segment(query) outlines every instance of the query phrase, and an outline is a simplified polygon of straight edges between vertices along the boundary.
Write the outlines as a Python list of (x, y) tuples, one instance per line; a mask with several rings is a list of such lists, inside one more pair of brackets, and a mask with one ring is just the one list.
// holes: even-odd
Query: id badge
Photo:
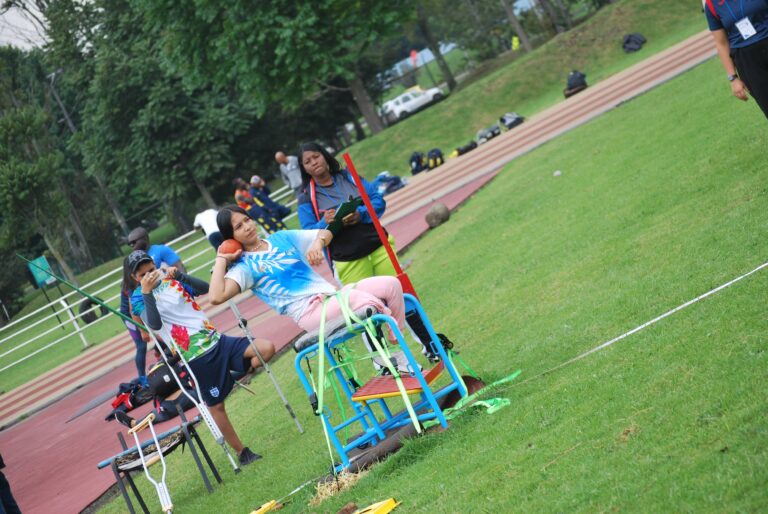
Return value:
[(748, 17), (746, 17), (739, 20), (735, 24), (741, 35), (744, 40), (748, 39), (756, 34), (756, 31)]

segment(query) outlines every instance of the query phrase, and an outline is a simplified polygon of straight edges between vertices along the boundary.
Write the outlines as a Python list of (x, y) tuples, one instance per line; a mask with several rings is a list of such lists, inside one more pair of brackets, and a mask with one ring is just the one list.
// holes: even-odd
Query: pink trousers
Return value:
[[(377, 276), (364, 279), (358, 282), (346, 286), (341, 290), (348, 293), (349, 306), (353, 310), (371, 306), (380, 313), (389, 315), (396, 320), (398, 328), (403, 329), (405, 322), (405, 310), (402, 287), (398, 279), (390, 276)], [(318, 295), (311, 303), (298, 322), (299, 327), (307, 331), (319, 329), (324, 295)], [(326, 310), (326, 321), (342, 318), (342, 311), (334, 295), (327, 303)]]

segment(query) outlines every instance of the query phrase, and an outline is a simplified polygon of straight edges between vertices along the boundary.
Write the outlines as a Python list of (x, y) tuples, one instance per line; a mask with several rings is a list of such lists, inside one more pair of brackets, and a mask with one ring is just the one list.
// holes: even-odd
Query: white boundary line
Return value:
[(682, 304), (638, 326), (631, 330), (597, 346), (565, 362), (518, 383), (520, 385), (560, 369), (582, 359), (619, 341), (685, 308), (722, 290), (768, 266), (768, 262), (766, 262), (752, 270)]

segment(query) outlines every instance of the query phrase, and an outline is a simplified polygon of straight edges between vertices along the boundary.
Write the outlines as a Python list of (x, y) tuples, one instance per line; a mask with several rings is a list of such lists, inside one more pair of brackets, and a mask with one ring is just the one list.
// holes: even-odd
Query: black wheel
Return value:
[(444, 97), (445, 96), (441, 93), (437, 93), (432, 97), (433, 102), (436, 102), (442, 100)]
[(409, 116), (409, 112), (407, 111), (402, 111), (399, 116), (400, 121), (401, 120), (406, 118)]

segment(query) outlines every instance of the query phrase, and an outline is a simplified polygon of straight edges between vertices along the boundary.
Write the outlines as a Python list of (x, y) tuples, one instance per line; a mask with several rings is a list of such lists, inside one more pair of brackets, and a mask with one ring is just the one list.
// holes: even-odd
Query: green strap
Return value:
[(337, 351), (337, 355), (339, 362), (339, 367), (345, 372), (347, 376), (353, 379), (358, 383), (360, 382), (359, 376), (354, 363), (357, 360), (352, 352), (345, 343), (343, 343), (336, 347)]
[(373, 321), (369, 318), (364, 322), (356, 316), (349, 306), (348, 301), (349, 290), (346, 290), (336, 295), (343, 314), (347, 323), (348, 328), (351, 327), (351, 320), (363, 325), (368, 333), (375, 348), (379, 353), (384, 361), (385, 365), (392, 375), (395, 381), (407, 411), (417, 433), (421, 433), (422, 429), (410, 398), (407, 393), (399, 373), (391, 361), (389, 352), (383, 347), (376, 336)]
[(451, 357), (455, 357), (456, 359), (469, 374), (469, 375), (478, 380), (480, 380), (480, 378), (466, 363), (459, 355), (459, 354), (451, 349), (448, 349), (447, 354)]
[[(496, 388), (513, 380), (521, 374), (521, 369), (507, 376), (500, 379), (468, 396), (464, 397), (452, 407), (443, 411), (446, 420), (452, 419), (467, 411), (463, 409), (467, 406), (476, 406), (485, 407), (487, 414), (493, 414), (502, 408), (510, 405), (511, 401), (506, 398), (493, 398), (476, 401), (478, 397), (491, 391)], [(424, 423), (425, 428), (430, 428), (440, 423), (437, 419), (429, 420)]]
[[(346, 419), (346, 410), (344, 406), (343, 402), (341, 398), (340, 392), (335, 380), (331, 379), (330, 383), (334, 393), (334, 395), (338, 405), (342, 419)], [(349, 437), (348, 433), (349, 425), (347, 425), (344, 430), (343, 444), (346, 445)], [(328, 375), (335, 370), (332, 368), (327, 371)]]
[[(319, 352), (318, 359), (318, 386), (316, 392), (318, 399), (318, 408), (315, 414), (322, 415), (324, 407), (323, 402), (324, 398), (325, 380), (325, 373), (324, 369), (325, 363), (325, 358), (324, 354), (325, 348), (325, 329), (326, 313), (328, 297), (323, 300), (319, 329), (318, 348)], [(331, 467), (332, 471), (336, 476), (335, 468), (335, 464), (332, 447), (325, 421), (322, 425), (331, 462)]]

